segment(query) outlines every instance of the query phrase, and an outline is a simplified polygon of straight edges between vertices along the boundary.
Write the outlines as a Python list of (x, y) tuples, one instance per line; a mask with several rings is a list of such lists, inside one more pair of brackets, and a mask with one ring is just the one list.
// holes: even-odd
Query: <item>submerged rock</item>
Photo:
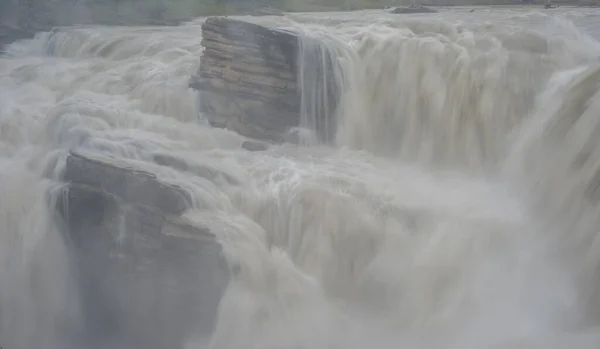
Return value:
[(64, 175), (65, 180), (69, 182), (96, 188), (125, 202), (146, 207), (153, 207), (166, 214), (179, 214), (190, 206), (190, 198), (184, 190), (178, 187), (162, 182), (153, 174), (121, 164), (108, 159), (95, 158), (89, 155), (85, 156), (77, 153), (71, 153), (66, 160), (66, 167)]
[(199, 331), (208, 333), (212, 330), (218, 303), (228, 280), (228, 273), (220, 254), (220, 247), (209, 230), (185, 220), (179, 215), (190, 206), (188, 197), (181, 188), (162, 182), (153, 174), (118, 164), (110, 160), (72, 153), (67, 158), (64, 179), (66, 183), (59, 212), (65, 224), (65, 237), (74, 249), (85, 319), (91, 341), (112, 337), (135, 347), (154, 348), (181, 348), (183, 339)]
[(286, 14), (282, 11), (274, 8), (266, 7), (267, 8), (262, 8), (256, 11), (257, 12), (253, 15), (262, 16), (283, 16)]
[(247, 150), (250, 151), (263, 151), (268, 149), (268, 144), (262, 142), (254, 141), (244, 141), (242, 144), (242, 148)]
[(390, 12), (390, 13), (399, 14), (405, 14), (426, 13), (436, 13), (437, 11), (428, 7), (422, 6), (410, 6), (406, 7), (397, 7), (391, 11)]
[(154, 154), (153, 159), (157, 164), (179, 170), (179, 171), (190, 172), (197, 176), (202, 177), (214, 182), (221, 179), (230, 184), (238, 185), (241, 182), (227, 173), (206, 165), (207, 164), (189, 163), (181, 158), (166, 154)]

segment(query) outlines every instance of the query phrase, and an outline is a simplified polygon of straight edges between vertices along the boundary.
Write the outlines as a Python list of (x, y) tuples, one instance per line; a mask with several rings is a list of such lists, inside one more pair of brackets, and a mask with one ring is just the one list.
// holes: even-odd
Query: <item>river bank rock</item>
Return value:
[(67, 158), (64, 180), (66, 184), (59, 209), (65, 228), (66, 239), (73, 248), (89, 340), (95, 343), (107, 339), (137, 348), (180, 348), (187, 336), (199, 332), (211, 333), (220, 297), (228, 281), (227, 269), (220, 255), (220, 247), (211, 232), (182, 218), (181, 213), (189, 207), (189, 199), (182, 189), (162, 182), (150, 173), (122, 165), (107, 159), (72, 153)]
[[(199, 91), (200, 103), (200, 111), (213, 127), (221, 127), (235, 131), (247, 137), (283, 143), (287, 131), (300, 125), (302, 101), (302, 90), (300, 86), (299, 72), (313, 80), (304, 81), (305, 86), (309, 85), (313, 91), (337, 92), (334, 87), (333, 68), (334, 61), (322, 53), (326, 51), (316, 40), (289, 30), (268, 27), (236, 19), (221, 17), (209, 17), (202, 26), (204, 51), (198, 71), (190, 80), (190, 87)], [(322, 123), (331, 116), (320, 111), (335, 109), (337, 98), (322, 98), (330, 104), (321, 103), (315, 108), (307, 108), (315, 111), (315, 120)], [(304, 70), (299, 64), (300, 54), (305, 65)], [(307, 47), (314, 50), (307, 50), (299, 51)]]

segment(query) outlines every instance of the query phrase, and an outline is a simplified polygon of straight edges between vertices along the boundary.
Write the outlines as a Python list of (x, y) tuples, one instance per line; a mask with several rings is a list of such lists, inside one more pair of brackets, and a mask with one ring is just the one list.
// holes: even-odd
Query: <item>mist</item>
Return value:
[(597, 348), (600, 341), (598, 225), (598, 135), (600, 27), (598, 9), (565, 6), (546, 10), (541, 6), (493, 6), (435, 7), (430, 13), (397, 14), (383, 7), (411, 4), (375, 2), (234, 2), (38, 1), (1, 3), (2, 27), (13, 31), (0, 56), (0, 346), (6, 349), (158, 349), (393, 348), (438, 349)]

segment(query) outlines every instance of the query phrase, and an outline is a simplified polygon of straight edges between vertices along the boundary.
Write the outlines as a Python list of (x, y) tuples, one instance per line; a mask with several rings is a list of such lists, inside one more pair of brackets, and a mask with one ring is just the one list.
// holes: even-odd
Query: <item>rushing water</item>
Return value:
[[(0, 60), (0, 345), (7, 349), (64, 348), (67, 333), (78, 333), (81, 314), (68, 250), (52, 218), (53, 196), (69, 149), (117, 157), (154, 172), (166, 181), (183, 184), (199, 204), (185, 215), (209, 227), (217, 236), (229, 261), (240, 268), (221, 300), (217, 327), (210, 341), (189, 339), (189, 348), (239, 349), (332, 348), (597, 348), (600, 344), (600, 239), (600, 198), (597, 194), (600, 170), (600, 42), (600, 13), (596, 10), (561, 9), (549, 13), (526, 7), (514, 9), (452, 9), (436, 14), (401, 16), (372, 11), (350, 13), (306, 14), (248, 19), (301, 30), (324, 39), (323, 57), (336, 56), (336, 83), (343, 88), (338, 110), (325, 110), (336, 117), (331, 145), (280, 145), (263, 152), (248, 152), (240, 147), (245, 138), (229, 131), (209, 127), (197, 113), (196, 93), (186, 87), (200, 60), (201, 20), (171, 28), (86, 27), (39, 35), (34, 39), (13, 44)], [(153, 163), (155, 154), (167, 154), (188, 163), (209, 165), (237, 179), (238, 184), (211, 181)], [(318, 91), (304, 91), (304, 127), (318, 125), (309, 112), (326, 98)]]

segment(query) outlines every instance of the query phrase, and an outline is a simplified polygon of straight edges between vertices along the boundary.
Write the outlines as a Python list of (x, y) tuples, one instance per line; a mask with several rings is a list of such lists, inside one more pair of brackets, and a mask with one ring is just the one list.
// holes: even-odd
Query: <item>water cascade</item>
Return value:
[[(599, 79), (598, 42), (583, 29), (598, 19), (582, 11), (556, 9), (557, 18), (526, 9), (481, 9), (472, 13), (459, 9), (423, 16), (401, 17), (380, 11), (322, 14), (291, 14), (283, 18), (264, 18), (264, 22), (293, 25), (320, 41), (302, 41), (299, 59), (302, 76), (302, 128), (309, 129), (326, 142), (310, 145), (279, 144), (264, 151), (250, 152), (241, 147), (246, 138), (228, 130), (211, 128), (196, 114), (197, 98), (187, 84), (201, 57), (201, 19), (176, 28), (85, 27), (44, 34), (12, 45), (0, 62), (0, 346), (11, 349), (119, 346), (123, 343), (90, 343), (78, 337), (84, 326), (68, 245), (53, 214), (68, 151), (73, 150), (114, 159), (156, 174), (157, 178), (185, 189), (193, 205), (183, 216), (213, 232), (234, 275), (221, 300), (213, 336), (182, 338), (188, 349), (387, 348), (441, 349), (594, 348), (600, 343), (597, 269), (600, 258), (597, 247), (598, 205), (597, 195)], [(329, 66), (335, 67), (331, 76), (318, 73)], [(330, 99), (338, 100), (331, 110), (323, 107)], [(324, 89), (307, 89), (325, 79)], [(176, 168), (156, 159), (171, 159)]]

